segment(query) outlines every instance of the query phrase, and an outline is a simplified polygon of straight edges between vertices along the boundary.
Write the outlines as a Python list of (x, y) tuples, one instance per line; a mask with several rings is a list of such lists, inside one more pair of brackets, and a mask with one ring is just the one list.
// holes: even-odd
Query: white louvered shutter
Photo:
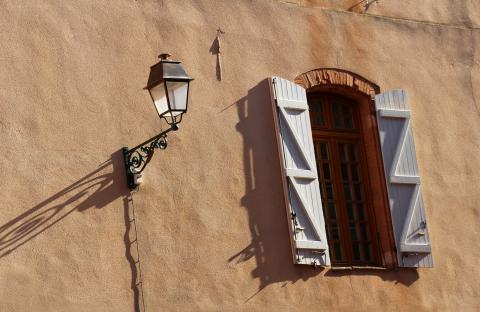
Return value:
[(278, 136), (279, 146), (283, 169), (284, 186), (287, 196), (287, 208), (294, 260), (296, 264), (319, 265), (330, 265), (329, 255), (320, 193), (308, 107), (305, 89), (290, 81), (273, 76), (271, 87), (274, 103), (274, 111)]
[(396, 243), (399, 266), (404, 267), (433, 267), (430, 242), (421, 189), (419, 171), (417, 165), (415, 148), (410, 119), (410, 114), (407, 103), (406, 93), (402, 90), (393, 90), (377, 95), (375, 99), (379, 131), (389, 197), (391, 213)]

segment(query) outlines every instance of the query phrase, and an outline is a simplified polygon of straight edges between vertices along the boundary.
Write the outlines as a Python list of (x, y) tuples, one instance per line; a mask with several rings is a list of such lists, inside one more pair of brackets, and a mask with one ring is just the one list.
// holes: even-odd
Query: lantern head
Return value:
[(159, 56), (161, 61), (151, 67), (150, 73), (146, 89), (148, 90), (155, 107), (158, 113), (159, 117), (164, 118), (169, 125), (175, 126), (181, 122), (183, 114), (187, 112), (189, 87), (189, 83), (194, 79), (187, 74), (180, 61), (174, 61), (169, 59), (170, 55), (165, 53)]

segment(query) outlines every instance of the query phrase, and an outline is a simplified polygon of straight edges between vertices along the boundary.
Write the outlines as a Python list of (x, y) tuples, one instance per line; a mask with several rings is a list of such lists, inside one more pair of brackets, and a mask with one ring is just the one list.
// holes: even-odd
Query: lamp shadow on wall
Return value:
[(136, 243), (136, 234), (132, 225), (136, 221), (132, 217), (131, 193), (126, 184), (125, 170), (122, 149), (112, 154), (110, 159), (104, 162), (96, 169), (72, 184), (68, 186), (6, 223), (0, 226), (0, 259), (7, 256), (70, 215), (75, 211), (80, 212), (93, 208), (100, 209), (119, 198), (123, 198), (125, 230), (123, 238), (125, 246), (125, 255), (131, 270), (131, 287), (134, 294), (134, 311), (140, 311), (140, 286), (139, 273), (137, 267), (139, 263), (139, 256), (131, 246)]
[[(243, 157), (246, 186), (245, 194), (241, 200), (241, 204), (247, 211), (252, 240), (248, 246), (229, 258), (228, 262), (240, 263), (255, 258), (256, 267), (251, 274), (253, 278), (258, 278), (260, 282), (258, 292), (272, 283), (294, 283), (300, 280), (306, 281), (322, 272), (323, 268), (315, 268), (293, 264), (288, 227), (287, 213), (285, 207), (279, 157), (277, 150), (269, 83), (266, 79), (248, 91), (248, 95), (236, 102), (239, 121), (235, 128), (241, 133), (243, 138)], [(325, 272), (326, 277), (340, 277), (345, 275), (358, 276), (363, 275), (378, 276), (385, 281), (393, 281), (409, 286), (418, 279), (418, 271), (410, 269), (400, 269), (395, 271), (379, 270), (360, 270), (330, 271)]]

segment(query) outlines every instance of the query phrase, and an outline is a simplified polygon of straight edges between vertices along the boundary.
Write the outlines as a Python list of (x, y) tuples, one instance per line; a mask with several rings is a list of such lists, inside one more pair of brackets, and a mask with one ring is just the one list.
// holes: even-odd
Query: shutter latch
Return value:
[(427, 233), (425, 232), (426, 226), (426, 221), (421, 221), (420, 225), (420, 229), (418, 230), (417, 235), (422, 236), (423, 236)]

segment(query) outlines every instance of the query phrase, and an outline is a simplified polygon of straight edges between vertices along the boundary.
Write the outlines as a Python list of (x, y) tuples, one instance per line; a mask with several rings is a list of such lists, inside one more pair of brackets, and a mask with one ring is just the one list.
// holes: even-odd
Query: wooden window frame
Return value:
[[(385, 178), (376, 118), (375, 103), (373, 99), (370, 95), (349, 86), (342, 85), (320, 84), (307, 89), (307, 94), (323, 92), (338, 94), (354, 101), (359, 105), (359, 120), (356, 120), (360, 126), (360, 130), (363, 140), (363, 149), (365, 152), (366, 165), (361, 167), (368, 169), (363, 174), (368, 175), (369, 187), (370, 191), (365, 190), (373, 208), (373, 216), (369, 216), (371, 225), (375, 227), (378, 248), (372, 248), (378, 251), (379, 265), (386, 268), (393, 268), (398, 267), (394, 237)], [(312, 127), (313, 135), (319, 130)]]
[[(351, 99), (337, 93), (321, 91), (319, 92), (310, 92), (308, 95), (308, 100), (311, 110), (322, 101), (323, 122), (325, 126), (319, 126), (312, 121), (311, 125), (314, 144), (323, 142), (331, 146), (328, 150), (331, 176), (334, 177), (331, 181), (334, 192), (334, 197), (333, 201), (336, 208), (336, 217), (334, 223), (336, 223), (342, 237), (338, 240), (342, 246), (344, 261), (334, 260), (331, 255), (332, 266), (346, 266), (350, 265), (359, 266), (378, 266), (382, 265), (376, 223), (372, 200), (372, 193), (370, 177), (367, 167), (367, 156), (365, 151), (364, 136), (363, 132), (359, 104), (354, 100), (347, 104), (352, 110), (352, 128), (336, 128), (334, 118), (334, 105), (339, 104), (332, 101), (336, 95), (341, 99)], [(348, 218), (346, 209), (347, 203), (344, 192), (344, 180), (340, 171), (341, 163), (340, 157), (338, 149), (339, 144), (346, 144), (358, 145), (357, 156), (358, 166), (360, 177), (361, 192), (363, 196), (364, 213), (366, 214), (366, 220), (362, 221), (357, 220), (355, 223), (367, 223), (370, 240), (357, 239), (362, 243), (369, 242), (371, 246), (371, 257), (370, 261), (354, 260), (353, 251), (352, 252), (353, 241), (350, 235), (350, 223), (353, 221)], [(323, 187), (323, 183), (320, 183), (323, 193), (322, 200), (324, 204), (324, 209), (329, 209), (326, 196), (326, 191)], [(319, 168), (324, 161), (317, 154), (317, 168)], [(324, 213), (327, 227), (330, 222), (327, 216), (329, 214)], [(319, 171), (319, 177), (323, 178), (323, 169)], [(330, 244), (333, 244), (331, 235), (328, 239)], [(332, 247), (329, 248), (333, 252)]]

